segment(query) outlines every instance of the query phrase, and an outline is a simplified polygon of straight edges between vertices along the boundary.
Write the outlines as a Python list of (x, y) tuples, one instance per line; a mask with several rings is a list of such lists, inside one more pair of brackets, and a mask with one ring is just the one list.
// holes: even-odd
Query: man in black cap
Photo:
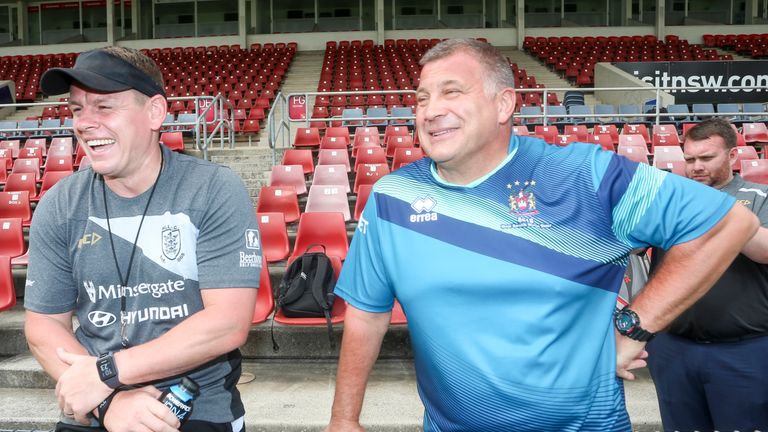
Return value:
[[(30, 234), (30, 257), (25, 294), (26, 334), (32, 353), (56, 382), (56, 395), (63, 414), (56, 431), (104, 430), (115, 431), (141, 430), (173, 431), (181, 425), (174, 414), (158, 400), (161, 392), (188, 376), (198, 383), (201, 391), (182, 431), (244, 431), (244, 408), (236, 386), (242, 368), (239, 347), (247, 338), (259, 280), (261, 253), (258, 243), (246, 241), (258, 235), (252, 204), (240, 179), (229, 170), (205, 161), (170, 151), (159, 143), (159, 133), (167, 111), (161, 73), (153, 61), (135, 50), (111, 47), (82, 53), (72, 69), (50, 69), (41, 79), (42, 90), (50, 95), (69, 93), (68, 103), (73, 114), (75, 136), (91, 162), (91, 169), (77, 172), (58, 183), (36, 207)], [(72, 316), (76, 316), (80, 326), (73, 330)]]

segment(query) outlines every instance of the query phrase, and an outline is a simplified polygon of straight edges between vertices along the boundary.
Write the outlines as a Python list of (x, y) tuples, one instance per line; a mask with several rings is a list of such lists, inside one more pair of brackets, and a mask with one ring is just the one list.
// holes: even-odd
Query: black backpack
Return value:
[[(291, 263), (283, 277), (275, 294), (275, 313), (280, 309), (286, 317), (295, 318), (325, 317), (328, 331), (331, 348), (335, 349), (331, 319), (331, 312), (335, 298), (333, 291), (336, 283), (336, 279), (331, 260), (325, 253), (325, 246), (314, 244), (307, 247), (305, 253)], [(322, 247), (323, 252), (308, 252), (316, 246)], [(272, 331), (273, 350), (279, 350)]]

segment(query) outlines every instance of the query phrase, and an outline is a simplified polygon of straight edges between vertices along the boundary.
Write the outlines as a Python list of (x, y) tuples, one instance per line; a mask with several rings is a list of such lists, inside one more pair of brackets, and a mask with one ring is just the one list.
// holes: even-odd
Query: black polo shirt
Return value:
[[(768, 335), (768, 265), (756, 263), (740, 253), (723, 275), (704, 296), (675, 320), (667, 330), (668, 333), (704, 342), (716, 342), (731, 341), (761, 335)], [(757, 215), (763, 228), (768, 225), (768, 186), (744, 181), (740, 176), (735, 175), (733, 180), (721, 190), (731, 195)], [(651, 272), (663, 254), (661, 250), (655, 250)]]

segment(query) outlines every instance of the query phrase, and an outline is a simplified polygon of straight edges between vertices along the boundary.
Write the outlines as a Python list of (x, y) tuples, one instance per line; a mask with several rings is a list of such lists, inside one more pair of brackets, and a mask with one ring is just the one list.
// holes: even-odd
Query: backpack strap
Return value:
[[(317, 261), (317, 266), (315, 275), (311, 281), (309, 281), (312, 294), (316, 301), (322, 308), (325, 316), (330, 345), (332, 350), (336, 349), (335, 341), (333, 337), (333, 330), (331, 318), (331, 306), (324, 292), (325, 279), (324, 277), (328, 271), (333, 272), (329, 258), (324, 254), (322, 255), (316, 254), (312, 257)], [(333, 296), (333, 294), (329, 292), (328, 296)]]
[[(304, 287), (307, 280), (307, 273), (311, 264), (312, 256), (304, 253), (300, 258), (300, 262), (293, 262), (289, 267), (288, 271), (281, 282), (278, 292), (278, 298), (275, 299), (275, 306), (272, 321), (270, 327), (270, 333), (274, 352), (279, 351), (279, 346), (276, 341), (274, 334), (274, 325), (275, 321), (274, 317), (282, 306), (286, 303), (291, 303), (300, 297), (304, 291)], [(286, 287), (286, 282), (291, 283)]]

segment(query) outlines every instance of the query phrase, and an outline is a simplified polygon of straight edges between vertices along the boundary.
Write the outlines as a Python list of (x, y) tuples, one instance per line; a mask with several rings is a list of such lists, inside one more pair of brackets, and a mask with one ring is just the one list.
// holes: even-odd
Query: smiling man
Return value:
[[(56, 384), (56, 395), (63, 415), (55, 431), (173, 431), (180, 427), (175, 415), (158, 400), (160, 393), (187, 376), (198, 382), (201, 390), (191, 417), (181, 430), (235, 432), (244, 430), (244, 408), (236, 385), (242, 368), (239, 348), (248, 336), (259, 278), (260, 262), (242, 263), (241, 254), (262, 256), (258, 242), (247, 240), (257, 236), (257, 224), (250, 199), (241, 181), (230, 170), (193, 157), (171, 152), (158, 141), (167, 108), (161, 72), (151, 59), (132, 49), (113, 47), (81, 53), (72, 69), (52, 68), (41, 79), (42, 90), (49, 95), (68, 93), (75, 135), (91, 162), (90, 169), (79, 171), (57, 183), (36, 208), (30, 232), (30, 257), (25, 294), (26, 321), (25, 330), (31, 351)], [(73, 315), (80, 325), (73, 328)]]
[[(686, 176), (730, 195), (758, 216), (762, 226), (709, 292), (674, 321), (665, 332), (649, 344), (649, 367), (656, 387), (664, 430), (703, 431), (768, 430), (768, 376), (765, 372), (764, 360), (768, 354), (768, 244), (768, 186), (745, 181), (742, 177), (733, 174), (731, 166), (736, 157), (736, 132), (725, 119), (711, 118), (698, 124), (689, 130), (684, 139), (684, 155), (686, 162)], [(653, 253), (652, 274), (659, 261), (667, 260), (663, 251)]]
[[(728, 196), (692, 181), (632, 162), (594, 145), (551, 146), (536, 138), (512, 136), (511, 125), (515, 107), (514, 78), (507, 60), (488, 44), (473, 40), (446, 40), (423, 55), (415, 123), (428, 158), (408, 165), (377, 181), (364, 211), (335, 291), (348, 302), (329, 431), (357, 431), (367, 377), (377, 357), (395, 299), (399, 300), (406, 314), (415, 357), (418, 390), (425, 407), (424, 431), (631, 431), (620, 378), (633, 379), (630, 369), (644, 365), (644, 343), (709, 287), (758, 227), (754, 216)], [(629, 307), (617, 315), (615, 332), (613, 313), (630, 251), (650, 245), (665, 245), (676, 258), (652, 279)]]

